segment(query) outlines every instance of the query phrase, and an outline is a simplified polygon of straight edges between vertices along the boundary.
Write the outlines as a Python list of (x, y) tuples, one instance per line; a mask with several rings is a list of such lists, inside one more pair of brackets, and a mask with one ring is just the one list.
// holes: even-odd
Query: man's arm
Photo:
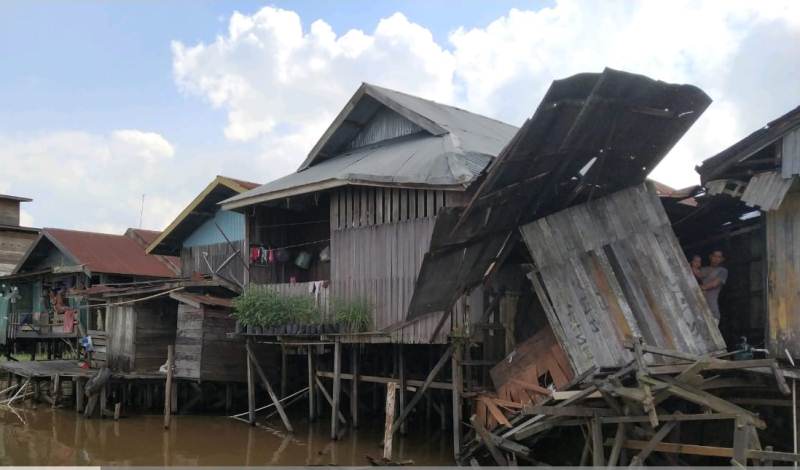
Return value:
[(720, 286), (722, 283), (721, 279), (717, 278), (714, 278), (708, 282), (701, 285), (701, 289), (704, 290), (712, 290)]

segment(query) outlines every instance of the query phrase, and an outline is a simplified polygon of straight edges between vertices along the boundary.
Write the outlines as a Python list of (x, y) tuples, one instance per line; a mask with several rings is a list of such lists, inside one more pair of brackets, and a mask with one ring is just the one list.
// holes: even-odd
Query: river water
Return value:
[[(367, 465), (366, 455), (381, 457), (382, 425), (376, 422), (368, 423), (357, 431), (350, 431), (339, 441), (331, 441), (329, 421), (321, 420), (310, 425), (302, 416), (291, 417), (296, 432), (289, 437), (281, 431), (280, 421), (271, 421), (266, 427), (252, 427), (245, 423), (222, 416), (174, 416), (169, 430), (163, 430), (163, 417), (158, 415), (134, 415), (117, 421), (96, 419), (86, 420), (76, 414), (74, 410), (54, 409), (40, 405), (36, 407), (18, 407), (13, 410), (0, 406), (0, 465), (25, 465), (46, 466), (57, 465), (144, 465), (148, 466), (175, 465), (221, 466), (226, 465)], [(447, 431), (439, 431), (438, 426), (410, 426), (407, 437), (396, 435), (394, 439), (394, 461), (412, 460), (416, 465), (452, 465), (452, 434)]]

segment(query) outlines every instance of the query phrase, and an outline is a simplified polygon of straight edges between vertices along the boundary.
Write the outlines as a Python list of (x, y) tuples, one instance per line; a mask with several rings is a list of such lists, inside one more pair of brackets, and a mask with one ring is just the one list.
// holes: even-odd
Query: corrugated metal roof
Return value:
[(85, 265), (91, 272), (156, 277), (175, 277), (173, 271), (164, 263), (154, 256), (147, 255), (142, 247), (134, 240), (126, 236), (52, 228), (42, 228), (42, 235), (46, 237), (60, 249), (73, 258), (77, 264)]
[(785, 178), (777, 171), (761, 172), (753, 176), (750, 180), (741, 196), (741, 200), (751, 207), (756, 206), (765, 211), (775, 210), (779, 208), (786, 194), (790, 188), (793, 182), (793, 177)]
[(24, 197), (0, 194), (0, 199), (5, 200), (9, 200), (21, 202), (30, 202), (33, 200), (32, 199)]
[[(365, 83), (356, 93), (317, 144), (297, 172), (275, 180), (258, 188), (223, 201), (223, 208), (230, 209), (275, 199), (348, 184), (375, 185), (400, 185), (414, 187), (434, 186), (462, 189), (471, 182), (501, 150), (518, 129), (514, 126), (457, 108)], [(422, 131), (354, 149), (346, 148), (363, 127), (380, 109), (390, 109), (420, 127)]]
[(534, 114), (523, 126), (486, 171), (486, 176), (467, 209), (438, 217), (430, 252), (425, 256), (410, 309), (410, 317), (433, 311), (447, 310), (458, 297), (482, 280), (507, 250), (511, 248), (515, 231), (521, 225), (573, 205), (643, 182), (650, 172), (707, 108), (711, 101), (703, 91), (694, 86), (669, 84), (640, 75), (607, 69), (600, 73), (579, 74), (553, 83)]

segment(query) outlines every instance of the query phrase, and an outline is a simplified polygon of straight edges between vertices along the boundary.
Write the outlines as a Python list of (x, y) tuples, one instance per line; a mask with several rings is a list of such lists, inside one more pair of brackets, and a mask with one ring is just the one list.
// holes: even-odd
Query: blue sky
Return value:
[(695, 182), (692, 166), (800, 102), (800, 45), (800, 2), (774, 1), (767, 6), (735, 1), (609, 2), (566, 0), (547, 2), (454, 2), (450, 1), (360, 2), (230, 2), (185, 0), (130, 2), (7, 1), (0, 10), (0, 192), (32, 197), (35, 201), (24, 206), (27, 224), (118, 232), (138, 223), (140, 195), (146, 194), (144, 227), (162, 229), (216, 173), (264, 182), (293, 170), (360, 81), (369, 81), (456, 105), (519, 125), (531, 113), (552, 79), (608, 66), (643, 73), (663, 80), (698, 84), (711, 95), (715, 103), (654, 175), (677, 187)]

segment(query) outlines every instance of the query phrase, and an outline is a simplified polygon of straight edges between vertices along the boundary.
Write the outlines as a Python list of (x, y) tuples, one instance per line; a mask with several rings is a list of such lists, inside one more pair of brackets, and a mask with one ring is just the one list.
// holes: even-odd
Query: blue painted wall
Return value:
[(183, 246), (188, 247), (217, 244), (218, 243), (224, 243), (225, 239), (215, 225), (215, 221), (223, 231), (230, 241), (240, 241), (245, 239), (245, 215), (231, 211), (219, 210), (212, 219), (206, 221), (184, 240)]

